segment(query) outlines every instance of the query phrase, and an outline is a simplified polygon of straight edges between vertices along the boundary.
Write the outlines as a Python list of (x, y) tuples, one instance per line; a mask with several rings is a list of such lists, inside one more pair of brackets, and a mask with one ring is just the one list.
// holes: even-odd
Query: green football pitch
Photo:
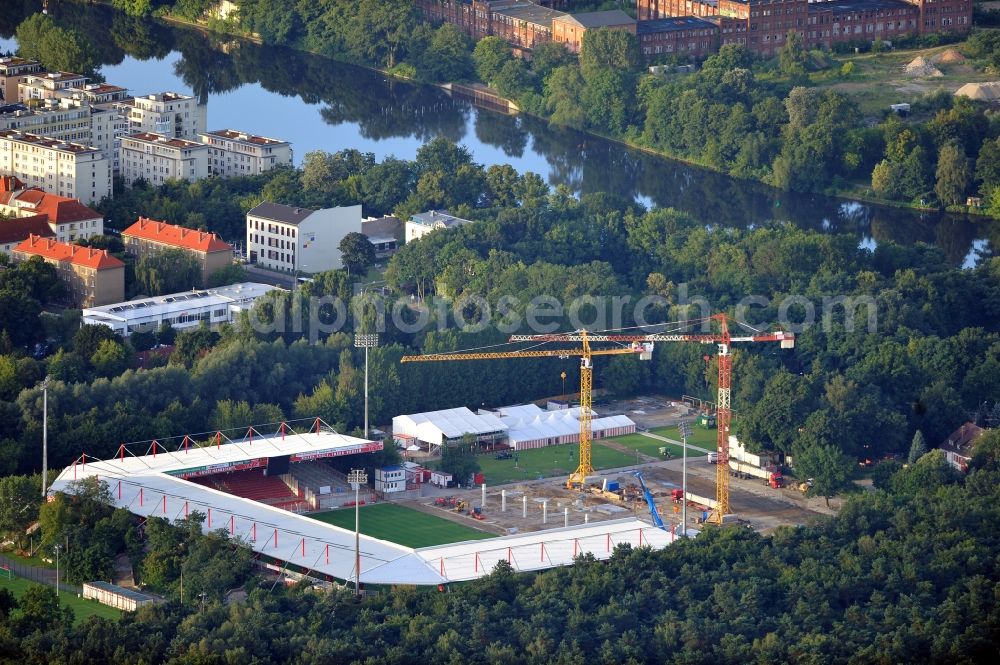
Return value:
[[(540, 477), (567, 476), (577, 468), (579, 461), (579, 444), (573, 443), (520, 451), (516, 453), (517, 459), (496, 460), (493, 455), (479, 455), (477, 461), (488, 485), (495, 485), (527, 480), (534, 480)], [(598, 470), (636, 465), (636, 457), (594, 442), (591, 449), (592, 465)]]
[[(491, 538), (494, 534), (467, 527), (436, 516), (391, 503), (360, 507), (360, 533), (401, 545), (417, 548), (469, 540)], [(309, 517), (353, 531), (355, 523), (355, 511), (350, 508), (308, 515)]]
[[(118, 619), (122, 614), (120, 610), (101, 604), (94, 600), (78, 598), (76, 594), (61, 590), (59, 598), (62, 605), (70, 607), (74, 613), (74, 619), (77, 623), (93, 616), (97, 616), (110, 619)], [(18, 599), (31, 587), (37, 585), (37, 582), (15, 576), (9, 581), (5, 571), (0, 571), (0, 589), (9, 589)]]

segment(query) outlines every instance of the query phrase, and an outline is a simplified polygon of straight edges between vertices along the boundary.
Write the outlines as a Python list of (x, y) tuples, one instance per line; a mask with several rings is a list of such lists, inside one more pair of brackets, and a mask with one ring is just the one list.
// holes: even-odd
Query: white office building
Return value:
[(192, 182), (208, 177), (208, 145), (158, 134), (144, 133), (128, 134), (121, 138), (121, 176), (129, 185), (142, 177), (154, 186), (163, 184), (166, 180), (181, 179)]
[(316, 273), (341, 268), (342, 264), (339, 245), (344, 236), (352, 232), (362, 232), (362, 210), (360, 205), (314, 210), (264, 202), (249, 211), (247, 217), (247, 254), (250, 263), (276, 271)]
[(211, 174), (226, 177), (254, 175), (260, 174), (279, 165), (293, 165), (293, 155), (291, 144), (286, 141), (251, 134), (230, 129), (225, 129), (200, 134), (199, 139), (209, 147), (209, 170)]
[(140, 299), (84, 309), (82, 319), (83, 324), (108, 326), (125, 338), (135, 332), (157, 330), (164, 322), (177, 330), (196, 327), (205, 321), (212, 325), (234, 322), (240, 313), (249, 310), (257, 299), (278, 287), (261, 283), (245, 282), (217, 288), (179, 293)]

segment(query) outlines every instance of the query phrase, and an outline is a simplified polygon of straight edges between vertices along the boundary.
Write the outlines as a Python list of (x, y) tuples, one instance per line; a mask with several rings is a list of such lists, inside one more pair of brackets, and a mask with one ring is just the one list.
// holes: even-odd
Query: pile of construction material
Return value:
[(923, 56), (918, 56), (904, 67), (904, 74), (913, 77), (937, 77), (944, 76), (942, 72)]

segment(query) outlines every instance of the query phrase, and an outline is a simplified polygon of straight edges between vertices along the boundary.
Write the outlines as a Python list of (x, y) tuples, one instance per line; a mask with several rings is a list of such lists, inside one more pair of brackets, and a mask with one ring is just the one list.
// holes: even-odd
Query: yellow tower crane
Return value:
[(651, 359), (652, 344), (631, 342), (624, 346), (613, 348), (591, 349), (589, 334), (584, 330), (568, 335), (532, 335), (511, 337), (511, 342), (528, 342), (571, 341), (580, 341), (581, 347), (564, 349), (533, 349), (504, 352), (478, 352), (464, 353), (460, 352), (403, 356), (400, 362), (451, 361), (556, 357), (561, 358), (580, 357), (580, 400), (579, 465), (567, 480), (567, 487), (582, 487), (594, 470), (591, 459), (592, 381), (592, 356), (638, 354), (642, 360)]

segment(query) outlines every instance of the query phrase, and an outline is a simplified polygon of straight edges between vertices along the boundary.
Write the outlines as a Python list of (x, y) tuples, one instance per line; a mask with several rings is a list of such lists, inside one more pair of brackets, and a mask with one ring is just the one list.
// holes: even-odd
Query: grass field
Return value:
[[(488, 484), (494, 485), (553, 476), (568, 475), (577, 468), (579, 445), (574, 443), (517, 452), (517, 464), (514, 459), (497, 460), (491, 455), (482, 455), (477, 459)], [(595, 442), (592, 447), (592, 464), (596, 470), (628, 466), (636, 463), (635, 457)]]
[[(360, 530), (363, 534), (409, 547), (423, 547), (469, 540), (489, 538), (495, 535), (451, 522), (451, 521), (398, 505), (385, 503), (360, 508)], [(313, 518), (336, 526), (353, 530), (355, 517), (354, 510), (341, 509), (333, 511), (309, 515)]]
[[(680, 458), (683, 454), (683, 450), (681, 446), (668, 443), (663, 441), (638, 434), (629, 434), (612, 438), (611, 440), (618, 444), (626, 446), (643, 454), (658, 458), (661, 458), (659, 451), (660, 447), (666, 447), (670, 452), (672, 458)], [(695, 452), (689, 449), (689, 456), (695, 455)]]
[[(74, 612), (74, 618), (77, 623), (93, 616), (97, 616), (112, 619), (116, 619), (121, 616), (121, 611), (111, 607), (101, 604), (96, 601), (79, 598), (74, 594), (63, 591), (60, 594), (60, 601), (62, 605), (70, 607)], [(36, 583), (26, 579), (15, 577), (9, 581), (4, 574), (0, 579), (0, 588), (10, 589), (18, 598)]]
[[(691, 428), (691, 435), (688, 439), (687, 443), (691, 446), (695, 446), (710, 451), (714, 451), (716, 447), (716, 443), (717, 431), (714, 429), (708, 430), (694, 423)], [(650, 430), (652, 433), (679, 441), (682, 440), (679, 432), (676, 426), (664, 427)]]
[(5, 551), (1, 553), (6, 557), (22, 564), (37, 567), (41, 567), (53, 569), (55, 568), (54, 563), (44, 561), (40, 556), (28, 557), (23, 556), (11, 551)]

